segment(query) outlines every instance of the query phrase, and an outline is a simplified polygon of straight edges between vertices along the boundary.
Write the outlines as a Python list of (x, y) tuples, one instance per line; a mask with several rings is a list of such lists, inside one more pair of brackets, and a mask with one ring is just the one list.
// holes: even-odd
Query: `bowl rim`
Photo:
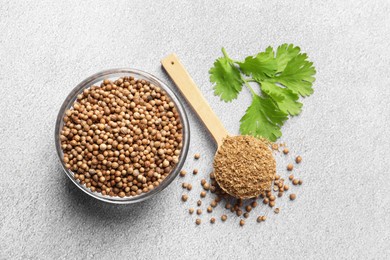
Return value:
[[(184, 108), (184, 100), (179, 96), (164, 82), (155, 76), (147, 72), (141, 70), (130, 68), (115, 68), (113, 69), (103, 70), (88, 77), (75, 86), (67, 96), (62, 104), (57, 116), (55, 128), (55, 143), (58, 159), (60, 160), (62, 168), (68, 177), (77, 187), (90, 196), (101, 201), (114, 204), (131, 204), (140, 202), (150, 198), (163, 190), (173, 182), (181, 170), (185, 162), (188, 153), (190, 140), (190, 127), (187, 114)], [(183, 136), (181, 152), (179, 157), (179, 161), (169, 175), (162, 181), (160, 185), (149, 192), (134, 196), (121, 198), (102, 195), (101, 193), (93, 192), (84, 185), (81, 185), (73, 176), (73, 172), (67, 169), (63, 160), (63, 152), (60, 143), (60, 133), (63, 126), (63, 120), (66, 110), (72, 107), (73, 103), (81, 92), (106, 78), (122, 77), (126, 75), (135, 77), (137, 79), (145, 79), (164, 90), (170, 98), (172, 102), (174, 102), (179, 114), (182, 125)]]

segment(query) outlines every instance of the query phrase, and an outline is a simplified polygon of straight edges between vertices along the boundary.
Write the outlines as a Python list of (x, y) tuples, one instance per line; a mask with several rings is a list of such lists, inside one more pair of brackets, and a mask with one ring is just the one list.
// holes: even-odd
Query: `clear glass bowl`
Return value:
[[(83, 191), (92, 197), (105, 202), (117, 204), (127, 204), (141, 202), (151, 197), (166, 188), (176, 177), (179, 173), (187, 156), (190, 138), (190, 130), (187, 116), (182, 104), (182, 100), (163, 82), (151, 74), (135, 69), (130, 69), (122, 68), (120, 69), (116, 69), (106, 70), (95, 74), (89, 77), (76, 86), (67, 97), (61, 107), (56, 121), (55, 132), (55, 143), (58, 156), (61, 162), (62, 167), (67, 176), (71, 179), (73, 183)], [(63, 151), (61, 147), (60, 135), (64, 122), (63, 122), (65, 111), (72, 107), (73, 103), (77, 99), (77, 95), (93, 85), (99, 85), (105, 79), (115, 79), (126, 76), (129, 77), (131, 76), (137, 79), (144, 79), (163, 89), (175, 104), (180, 116), (183, 134), (182, 147), (178, 163), (168, 176), (161, 182), (161, 184), (149, 192), (134, 196), (121, 198), (119, 197), (113, 197), (96, 192), (93, 192), (84, 185), (82, 185), (73, 177), (74, 173), (65, 167), (63, 160)]]

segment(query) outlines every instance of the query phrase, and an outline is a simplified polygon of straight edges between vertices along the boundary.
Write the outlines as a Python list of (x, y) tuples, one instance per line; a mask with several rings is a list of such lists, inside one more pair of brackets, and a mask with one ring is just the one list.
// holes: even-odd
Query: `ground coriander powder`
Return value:
[(276, 172), (276, 163), (268, 141), (250, 136), (229, 136), (224, 139), (223, 143), (216, 153), (214, 160), (214, 172), (216, 180), (222, 189), (227, 193), (237, 198), (243, 199), (257, 197), (263, 192), (271, 190), (272, 182), (274, 180)]

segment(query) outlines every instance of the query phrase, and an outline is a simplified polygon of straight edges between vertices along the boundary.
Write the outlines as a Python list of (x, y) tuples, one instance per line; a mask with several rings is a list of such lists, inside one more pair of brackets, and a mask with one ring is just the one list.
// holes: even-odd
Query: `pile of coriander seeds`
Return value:
[(180, 117), (175, 105), (163, 89), (150, 83), (146, 80), (129, 77), (123, 77), (112, 81), (106, 78), (99, 86), (92, 86), (79, 94), (72, 107), (66, 111), (63, 120), (64, 124), (60, 134), (61, 147), (63, 151), (63, 161), (67, 169), (74, 173), (74, 178), (93, 192), (115, 197), (127, 197), (149, 192), (159, 185), (169, 175), (176, 165), (181, 152), (183, 135)]
[[(195, 194), (191, 194), (192, 186), (188, 181), (182, 183), (183, 193), (181, 198), (184, 206), (187, 206), (191, 201), (191, 196), (197, 201), (195, 207), (189, 206), (188, 211), (190, 215), (196, 214), (195, 224), (199, 226), (202, 222), (202, 218), (206, 218), (210, 224), (215, 224), (218, 220), (222, 223), (226, 222), (230, 217), (238, 221), (238, 226), (244, 226), (252, 217), (253, 221), (260, 223), (266, 221), (270, 214), (279, 214), (281, 210), (277, 200), (286, 194), (290, 201), (294, 201), (297, 197), (292, 186), (299, 186), (303, 183), (302, 179), (294, 177), (294, 163), (289, 163), (286, 167), (284, 174), (279, 173), (275, 175), (272, 183), (272, 187), (270, 190), (263, 192), (257, 197), (249, 199), (237, 199), (228, 194), (217, 185), (214, 172), (204, 175), (209, 175), (209, 180), (201, 179), (200, 184), (203, 190), (199, 193)], [(289, 149), (285, 148), (285, 144), (273, 144), (272, 148), (275, 152), (279, 152), (279, 148), (284, 147), (282, 151), (284, 155), (289, 155)], [(302, 156), (295, 156), (295, 164), (300, 164), (302, 161)], [(180, 176), (187, 179), (189, 174), (183, 169)], [(215, 214), (217, 206), (226, 212)], [(199, 171), (195, 169), (192, 175), (197, 175)], [(197, 160), (201, 157), (197, 154), (193, 157)], [(271, 212), (266, 213), (268, 208), (272, 209)]]

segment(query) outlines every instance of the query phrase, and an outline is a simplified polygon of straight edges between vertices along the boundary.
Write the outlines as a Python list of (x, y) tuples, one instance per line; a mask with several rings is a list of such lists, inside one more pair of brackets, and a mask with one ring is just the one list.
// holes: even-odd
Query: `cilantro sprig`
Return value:
[[(229, 102), (237, 98), (244, 84), (249, 89), (252, 95), (252, 103), (247, 109), (245, 114), (240, 121), (240, 130), (241, 134), (265, 137), (271, 141), (275, 141), (282, 135), (281, 128), (289, 116), (296, 116), (301, 112), (302, 104), (298, 101), (300, 96), (305, 97), (313, 93), (312, 85), (315, 80), (314, 76), (316, 72), (312, 62), (308, 61), (308, 55), (301, 52), (300, 48), (291, 44), (283, 44), (277, 48), (276, 53), (272, 47), (270, 47), (254, 56), (247, 56), (244, 61), (237, 61), (230, 58), (223, 47), (222, 49), (223, 57), (219, 58), (214, 62), (214, 66), (209, 70), (210, 76), (210, 80), (214, 86), (214, 94), (220, 97), (224, 102)], [(260, 96), (255, 92), (249, 82), (255, 82), (260, 88)]]

